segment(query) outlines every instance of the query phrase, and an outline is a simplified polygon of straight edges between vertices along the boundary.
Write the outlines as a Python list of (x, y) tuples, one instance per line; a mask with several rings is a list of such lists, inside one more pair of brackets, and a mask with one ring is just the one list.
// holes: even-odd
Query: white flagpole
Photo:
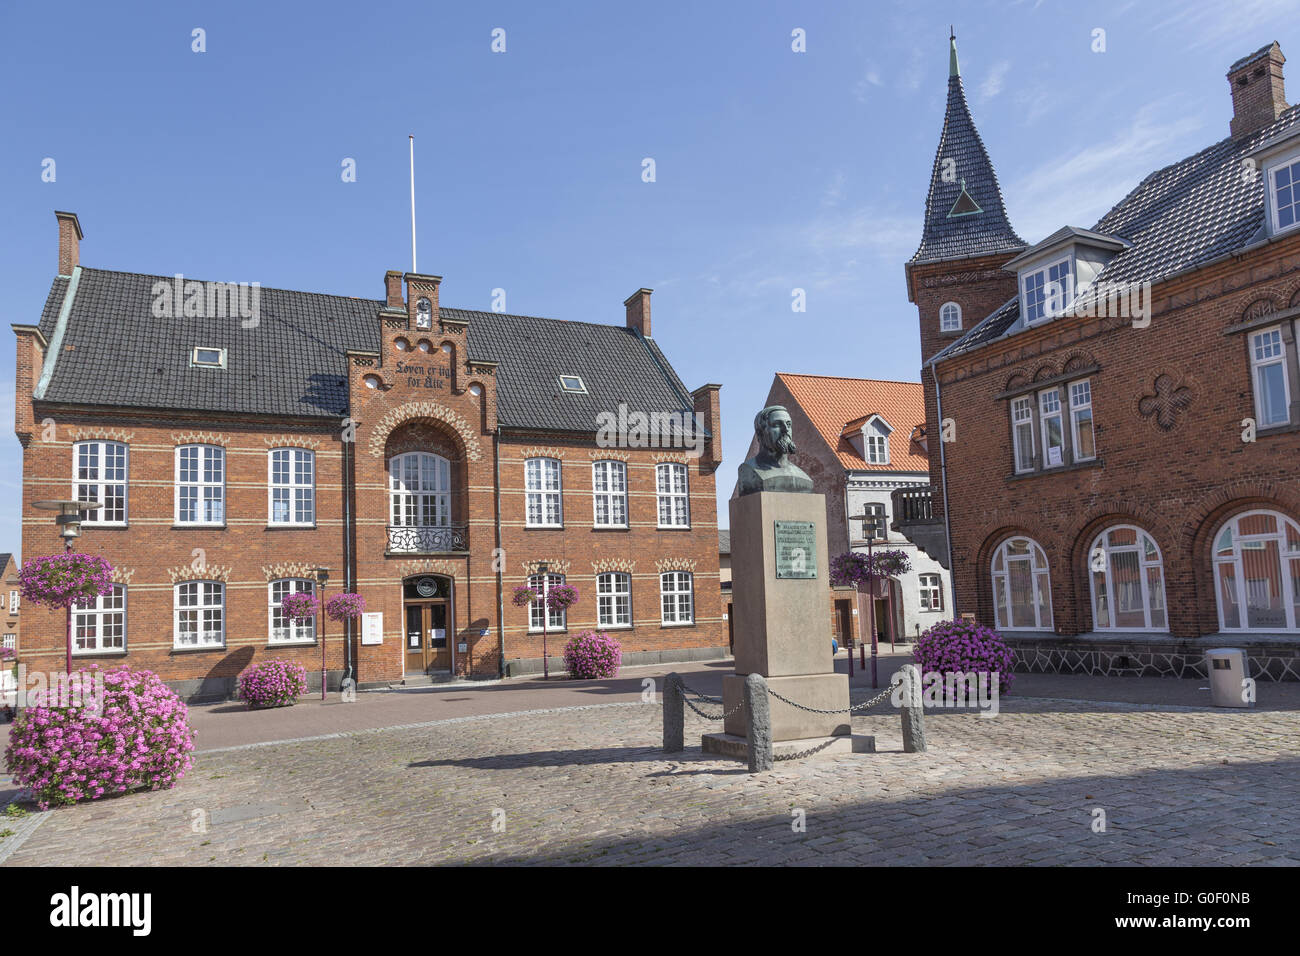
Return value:
[(416, 254), (416, 228), (414, 174), (414, 136), (409, 134), (410, 156), (410, 186), (411, 208), (411, 234), (412, 256), (412, 273), (418, 273)]

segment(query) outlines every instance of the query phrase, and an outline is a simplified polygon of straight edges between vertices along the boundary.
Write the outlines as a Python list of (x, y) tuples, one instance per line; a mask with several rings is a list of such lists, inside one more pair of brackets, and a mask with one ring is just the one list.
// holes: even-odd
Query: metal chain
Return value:
[(712, 715), (700, 710), (691, 700), (683, 696), (682, 700), (692, 711), (708, 720), (724, 720), (740, 711), (744, 706), (745, 702), (743, 698), (732, 710), (727, 711), (720, 715)]
[(692, 694), (698, 699), (708, 703), (717, 704), (722, 705), (723, 701), (721, 697), (711, 697), (703, 694), (689, 687), (678, 677), (677, 684), (684, 692), (688, 692)]
[(833, 709), (819, 709), (800, 704), (785, 697), (772, 690), (769, 685), (768, 690), (769, 695), (797, 709), (816, 714), (833, 715), (853, 712), (871, 707), (888, 697), (895, 690), (892, 686), (883, 691), (875, 697), (862, 703), (847, 708)]
[(816, 746), (804, 751), (785, 754), (774, 754), (773, 757), (774, 762), (801, 759), (811, 756), (828, 747), (837, 740), (842, 739), (838, 737), (834, 737)]

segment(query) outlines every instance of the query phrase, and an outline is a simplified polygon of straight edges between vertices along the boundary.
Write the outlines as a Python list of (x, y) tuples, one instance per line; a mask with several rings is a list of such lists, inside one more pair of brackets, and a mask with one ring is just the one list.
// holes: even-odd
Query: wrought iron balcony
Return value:
[(932, 490), (926, 488), (900, 488), (891, 492), (892, 514), (891, 529), (898, 532), (945, 568), (949, 568), (950, 559), (947, 547), (945, 520), (934, 516)]
[(393, 553), (427, 553), (468, 551), (468, 525), (447, 525), (445, 526), (388, 526), (388, 552)]

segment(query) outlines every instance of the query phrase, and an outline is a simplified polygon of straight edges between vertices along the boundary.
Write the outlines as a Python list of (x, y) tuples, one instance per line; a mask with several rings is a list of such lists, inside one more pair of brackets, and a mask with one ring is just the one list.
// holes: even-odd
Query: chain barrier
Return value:
[(802, 759), (813, 755), (825, 749), (837, 741), (845, 738), (832, 738), (820, 744), (804, 751), (785, 754), (774, 754), (772, 758), (774, 762)]
[(697, 701), (717, 705), (723, 705), (723, 699), (707, 696), (689, 687), (679, 678), (676, 682), (678, 687), (683, 691), (682, 698), (683, 703), (695, 713), (707, 720), (716, 721), (725, 720), (742, 710), (745, 704), (743, 696), (737, 705), (730, 710), (717, 715), (707, 713), (696, 706), (692, 699), (687, 697), (685, 692), (689, 691)]
[(890, 695), (895, 690), (892, 686), (883, 691), (875, 697), (862, 703), (847, 708), (831, 709), (823, 709), (813, 708), (793, 701), (772, 690), (769, 685), (768, 690), (769, 695), (784, 703), (797, 709), (816, 714), (831, 715), (850, 713), (869, 708), (880, 702)]

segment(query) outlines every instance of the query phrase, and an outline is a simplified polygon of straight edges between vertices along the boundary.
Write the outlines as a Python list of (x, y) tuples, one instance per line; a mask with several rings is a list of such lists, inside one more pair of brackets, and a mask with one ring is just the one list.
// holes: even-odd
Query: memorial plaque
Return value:
[(781, 579), (811, 579), (817, 577), (816, 553), (817, 541), (815, 527), (813, 522), (775, 520), (775, 550), (776, 578)]

